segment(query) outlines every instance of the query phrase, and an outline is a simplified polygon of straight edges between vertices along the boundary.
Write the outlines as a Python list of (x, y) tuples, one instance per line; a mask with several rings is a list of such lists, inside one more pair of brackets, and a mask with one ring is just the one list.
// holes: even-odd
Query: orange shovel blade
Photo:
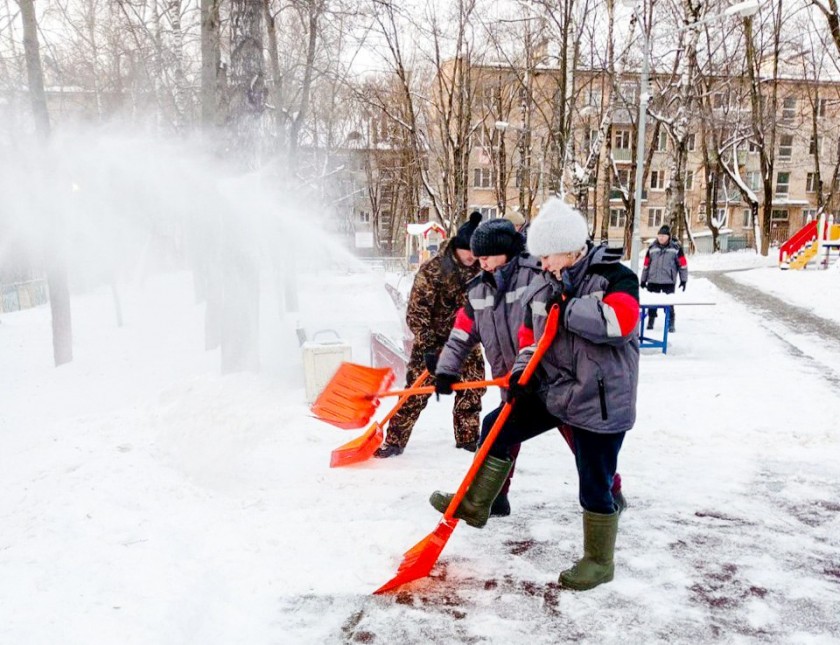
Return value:
[(363, 435), (333, 450), (331, 454), (330, 467), (333, 468), (340, 467), (364, 461), (370, 458), (376, 450), (382, 443), (384, 439), (384, 432), (381, 426), (378, 422), (374, 422)]
[(439, 557), (454, 529), (458, 522), (457, 519), (444, 517), (439, 523), (435, 530), (406, 552), (395, 576), (375, 591), (374, 594), (381, 594), (395, 589), (405, 584), (428, 576)]
[(344, 429), (357, 429), (367, 424), (374, 414), (379, 403), (378, 398), (371, 397), (371, 393), (378, 393), (386, 390), (393, 384), (394, 374), (390, 368), (376, 368), (345, 362), (339, 366), (338, 370), (312, 405), (311, 410), (314, 415), (322, 420)]

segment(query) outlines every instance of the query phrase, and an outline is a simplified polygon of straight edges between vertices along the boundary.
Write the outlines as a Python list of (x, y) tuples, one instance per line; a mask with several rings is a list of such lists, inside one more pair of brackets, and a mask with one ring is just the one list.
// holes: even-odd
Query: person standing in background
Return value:
[[(641, 276), (640, 287), (652, 293), (664, 293), (671, 294), (675, 292), (676, 278), (680, 279), (680, 288), (684, 291), (687, 283), (688, 275), (687, 261), (682, 248), (680, 244), (672, 239), (669, 226), (664, 225), (658, 230), (657, 238), (648, 249), (644, 261), (644, 266)], [(669, 307), (670, 317), (669, 332), (675, 332), (675, 312), (673, 307)], [(657, 313), (655, 308), (649, 313), (647, 329), (653, 329)]]

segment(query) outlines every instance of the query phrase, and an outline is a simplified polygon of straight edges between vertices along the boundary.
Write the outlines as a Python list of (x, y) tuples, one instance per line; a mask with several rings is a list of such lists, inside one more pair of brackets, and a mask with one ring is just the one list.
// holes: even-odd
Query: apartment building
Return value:
[[(595, 145), (607, 111), (611, 112), (583, 204), (597, 235), (606, 219), (607, 236), (613, 244), (622, 245), (634, 189), (638, 104), (638, 75), (626, 73), (617, 84), (617, 96), (603, 71), (579, 70), (565, 96), (571, 97), (570, 135), (565, 144), (566, 164), (552, 147), (561, 85), (557, 68), (535, 67), (525, 73), (485, 65), (475, 74), (474, 129), (470, 159), (469, 205), (490, 217), (502, 216), (509, 210), (518, 210), (528, 217), (535, 215), (540, 204), (560, 186), (571, 202), (573, 159), (581, 167)], [(746, 79), (720, 79), (716, 83), (721, 89), (706, 96), (689, 118), (684, 175), (686, 221), (699, 248), (704, 237), (711, 238), (711, 223), (723, 237), (724, 247), (739, 248), (753, 244), (754, 232), (750, 203), (736, 182), (715, 160), (720, 150), (725, 164), (757, 199), (759, 217), (763, 213), (765, 200), (758, 140), (753, 124)], [(789, 76), (778, 82), (778, 101), (775, 116), (765, 109), (764, 122), (758, 126), (773, 162), (770, 242), (779, 244), (815, 215), (820, 205), (833, 214), (840, 210), (837, 173), (840, 166), (840, 80), (815, 81)], [(650, 154), (642, 192), (641, 237), (652, 238), (663, 223), (667, 223), (672, 168), (675, 158), (675, 140), (649, 115), (645, 151)], [(665, 112), (655, 99), (667, 79), (651, 79), (652, 97), (650, 114)]]

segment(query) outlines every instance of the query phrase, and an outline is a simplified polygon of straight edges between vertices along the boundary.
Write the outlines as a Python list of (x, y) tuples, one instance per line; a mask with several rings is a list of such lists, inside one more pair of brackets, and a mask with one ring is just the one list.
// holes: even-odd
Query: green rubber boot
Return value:
[[(454, 515), (457, 519), (462, 519), (468, 524), (476, 528), (481, 528), (485, 526), (490, 515), (490, 509), (505, 482), (513, 464), (512, 460), (504, 460), (488, 455), (476, 475)], [(430, 504), (441, 513), (445, 512), (454, 495), (436, 491), (430, 497)]]
[(612, 581), (614, 576), (614, 554), (618, 525), (619, 512), (608, 514), (601, 514), (584, 511), (583, 516), (584, 542), (584, 557), (571, 568), (561, 572), (559, 579), (560, 584), (566, 588), (582, 591), (591, 589), (601, 584)]

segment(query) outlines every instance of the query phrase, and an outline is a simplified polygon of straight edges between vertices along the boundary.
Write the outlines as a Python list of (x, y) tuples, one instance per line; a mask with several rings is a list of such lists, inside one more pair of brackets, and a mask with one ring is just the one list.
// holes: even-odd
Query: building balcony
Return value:
[(632, 151), (627, 148), (613, 148), (612, 153), (613, 159), (617, 162), (632, 162)]

